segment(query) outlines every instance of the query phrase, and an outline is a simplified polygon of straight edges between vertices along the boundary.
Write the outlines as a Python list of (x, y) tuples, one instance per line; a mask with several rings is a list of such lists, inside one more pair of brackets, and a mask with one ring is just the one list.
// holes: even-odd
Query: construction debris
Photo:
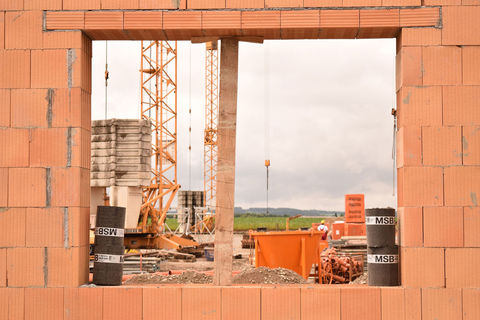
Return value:
[(250, 249), (255, 247), (255, 243), (253, 239), (249, 234), (250, 233), (244, 233), (241, 241), (242, 247), (242, 248), (246, 249)]
[(213, 278), (208, 275), (194, 271), (186, 271), (182, 273), (177, 275), (148, 274), (143, 274), (134, 276), (123, 283), (127, 285), (138, 284), (205, 284), (213, 282)]
[(148, 250), (148, 251), (126, 254), (124, 257), (124, 266), (123, 268), (124, 274), (140, 273), (147, 272), (152, 273), (156, 272), (160, 270), (160, 263), (167, 261), (177, 261), (181, 260), (187, 262), (196, 262), (196, 257), (192, 254), (182, 253), (172, 250)]
[(338, 253), (335, 248), (330, 248), (323, 251), (320, 258), (319, 273), (319, 282), (323, 284), (336, 284), (349, 283), (358, 277), (363, 275), (364, 269), (363, 257), (360, 256), (355, 258), (351, 256)]
[(233, 283), (238, 284), (301, 284), (307, 282), (302, 277), (295, 272), (291, 270), (283, 268), (277, 268), (273, 269), (265, 267), (257, 267), (259, 268), (245, 270), (236, 275), (233, 279)]

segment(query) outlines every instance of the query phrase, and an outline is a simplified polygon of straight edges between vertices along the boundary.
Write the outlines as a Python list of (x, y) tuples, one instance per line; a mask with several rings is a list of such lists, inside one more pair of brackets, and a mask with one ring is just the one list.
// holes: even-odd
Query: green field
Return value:
[[(244, 214), (246, 215), (236, 216), (234, 220), (234, 231), (246, 231), (252, 229), (254, 230), (259, 227), (265, 227), (269, 230), (285, 230), (286, 224), (286, 217), (280, 216), (265, 216)], [(312, 223), (319, 223), (322, 219), (322, 217), (309, 218), (305, 218), (301, 217), (290, 221), (290, 230), (296, 230), (302, 227), (311, 227)], [(167, 219), (166, 223), (173, 231), (178, 225), (176, 219)]]

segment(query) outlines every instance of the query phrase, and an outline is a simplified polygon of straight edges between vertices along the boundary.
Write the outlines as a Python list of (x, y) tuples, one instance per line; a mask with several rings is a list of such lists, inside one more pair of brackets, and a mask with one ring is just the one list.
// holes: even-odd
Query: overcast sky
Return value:
[[(245, 207), (265, 207), (265, 156), (271, 158), (269, 206), (310, 209), (344, 210), (344, 193), (365, 193), (366, 207), (397, 207), (393, 193), (392, 159), (393, 119), (390, 112), (395, 103), (394, 85), (395, 73), (395, 40), (314, 40), (268, 41), (264, 44), (240, 43), (235, 205)], [(189, 189), (188, 132), (188, 102), (192, 100), (192, 137), (191, 190), (203, 190), (203, 139), (205, 103), (204, 86), (205, 45), (178, 42), (178, 164), (179, 182), (184, 190)], [(140, 42), (110, 41), (108, 45), (108, 59), (110, 75), (108, 98), (108, 118), (138, 118), (140, 114)], [(104, 119), (104, 89), (105, 41), (94, 42), (93, 71), (92, 119)], [(270, 128), (269, 139), (266, 139), (265, 128), (267, 122)], [(266, 107), (270, 110), (269, 121), (265, 121)], [(190, 60), (192, 82), (190, 87)]]

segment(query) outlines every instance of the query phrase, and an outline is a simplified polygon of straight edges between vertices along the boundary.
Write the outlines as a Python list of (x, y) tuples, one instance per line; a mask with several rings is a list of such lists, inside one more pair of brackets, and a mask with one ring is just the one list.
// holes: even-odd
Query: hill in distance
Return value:
[[(292, 216), (298, 215), (300, 214), (306, 216), (344, 216), (344, 211), (332, 211), (309, 209), (311, 210), (304, 210), (292, 208), (269, 208), (268, 210), (270, 215), (276, 215), (281, 216), (285, 215)], [(259, 208), (261, 207), (253, 208), (249, 208), (245, 209), (241, 207), (235, 207), (234, 212), (237, 215), (245, 214), (249, 213), (258, 214), (266, 214), (266, 208)]]

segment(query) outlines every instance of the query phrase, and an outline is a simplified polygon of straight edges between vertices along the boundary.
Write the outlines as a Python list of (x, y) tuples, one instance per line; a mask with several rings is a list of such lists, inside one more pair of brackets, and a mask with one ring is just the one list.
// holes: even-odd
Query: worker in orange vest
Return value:
[(326, 240), (327, 238), (328, 231), (328, 227), (325, 225), (325, 221), (323, 220), (322, 220), (320, 225), (319, 225), (317, 229), (319, 229), (317, 230), (325, 233), (322, 236), (322, 240)]

